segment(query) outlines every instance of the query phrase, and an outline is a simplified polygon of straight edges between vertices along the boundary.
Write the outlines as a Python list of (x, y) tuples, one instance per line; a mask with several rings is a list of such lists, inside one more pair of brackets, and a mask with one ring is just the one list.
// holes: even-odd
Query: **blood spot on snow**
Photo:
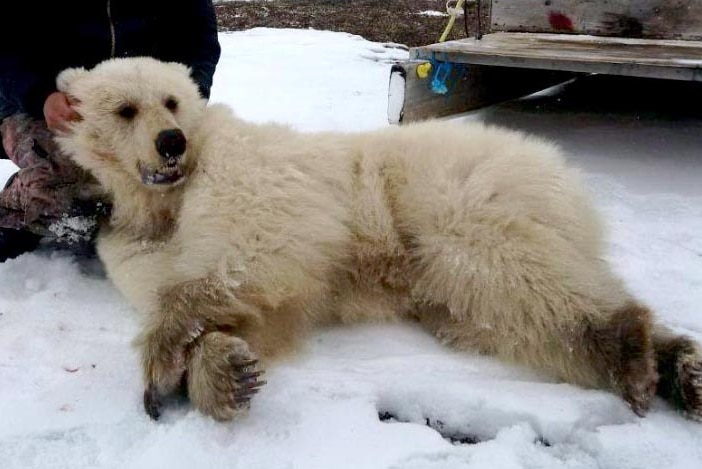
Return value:
[(556, 30), (569, 31), (573, 31), (574, 27), (572, 20), (564, 14), (559, 12), (549, 12), (549, 22), (552, 28)]
[(73, 368), (71, 367), (63, 367), (64, 370), (69, 373), (74, 373), (76, 372), (81, 368), (77, 367)]

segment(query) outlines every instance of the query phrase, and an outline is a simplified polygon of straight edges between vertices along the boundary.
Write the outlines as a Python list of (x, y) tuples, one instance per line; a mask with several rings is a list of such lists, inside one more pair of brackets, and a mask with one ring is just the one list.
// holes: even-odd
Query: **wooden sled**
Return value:
[[(397, 64), (391, 70), (388, 112), (389, 121), (395, 124), (460, 113), (530, 94), (583, 74), (600, 74), (702, 82), (702, 0), (480, 0), (480, 12), (473, 26), (475, 37), (427, 45), (410, 49), (410, 61)], [(442, 68), (445, 90), (432, 84), (438, 68)], [(427, 63), (431, 64), (432, 73), (426, 73)]]

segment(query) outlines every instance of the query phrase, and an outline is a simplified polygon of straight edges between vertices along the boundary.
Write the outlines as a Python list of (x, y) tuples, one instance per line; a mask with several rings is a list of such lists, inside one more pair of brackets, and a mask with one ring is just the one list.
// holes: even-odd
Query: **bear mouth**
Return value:
[(166, 165), (160, 168), (156, 169), (146, 166), (141, 166), (140, 171), (142, 182), (146, 185), (170, 185), (175, 184), (183, 180), (185, 176), (183, 170), (175, 158), (171, 158)]

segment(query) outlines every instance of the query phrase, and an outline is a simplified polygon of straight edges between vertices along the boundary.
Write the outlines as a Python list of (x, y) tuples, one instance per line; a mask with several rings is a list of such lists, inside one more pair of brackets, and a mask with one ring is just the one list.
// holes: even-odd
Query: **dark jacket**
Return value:
[(15, 112), (24, 112), (36, 117), (43, 117), (43, 104), (47, 96), (55, 90), (55, 77), (64, 68), (80, 66), (88, 68), (110, 57), (150, 56), (167, 61), (181, 62), (191, 67), (192, 75), (204, 97), (209, 97), (212, 79), (220, 54), (215, 15), (211, 0), (12, 0), (0, 10), (0, 119)]

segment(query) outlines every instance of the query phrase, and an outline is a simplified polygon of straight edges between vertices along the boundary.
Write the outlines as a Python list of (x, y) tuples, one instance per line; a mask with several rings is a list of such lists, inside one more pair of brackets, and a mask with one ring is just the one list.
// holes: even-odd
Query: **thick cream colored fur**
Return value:
[[(237, 383), (212, 384), (229, 380), (224, 357), (272, 358), (291, 351), (307, 330), (319, 324), (417, 319), (447, 344), (534, 367), (571, 383), (609, 389), (621, 394), (638, 412), (646, 409), (657, 381), (650, 314), (631, 297), (605, 260), (602, 229), (575, 170), (568, 169), (559, 150), (548, 142), (516, 132), (480, 125), (431, 122), (358, 134), (297, 132), (283, 126), (246, 123), (222, 105), (205, 105), (183, 66), (146, 59), (124, 59), (107, 62), (90, 71), (70, 70), (59, 76), (59, 87), (79, 101), (78, 110), (83, 117), (60, 142), (79, 164), (90, 170), (114, 198), (113, 218), (100, 231), (98, 250), (112, 281), (145, 317), (145, 328), (138, 342), (143, 349), (146, 385), (162, 395), (173, 391), (187, 369), (191, 399), (203, 411), (223, 420), (233, 417), (241, 406), (226, 396), (237, 393)], [(189, 142), (181, 163), (187, 177), (171, 187), (142, 184), (138, 167), (162, 165), (153, 141), (160, 130), (180, 128)], [(127, 102), (139, 108), (133, 120), (125, 120), (116, 111)], [(169, 96), (178, 101), (175, 113), (162, 105)], [(618, 341), (636, 343), (631, 355)]]

